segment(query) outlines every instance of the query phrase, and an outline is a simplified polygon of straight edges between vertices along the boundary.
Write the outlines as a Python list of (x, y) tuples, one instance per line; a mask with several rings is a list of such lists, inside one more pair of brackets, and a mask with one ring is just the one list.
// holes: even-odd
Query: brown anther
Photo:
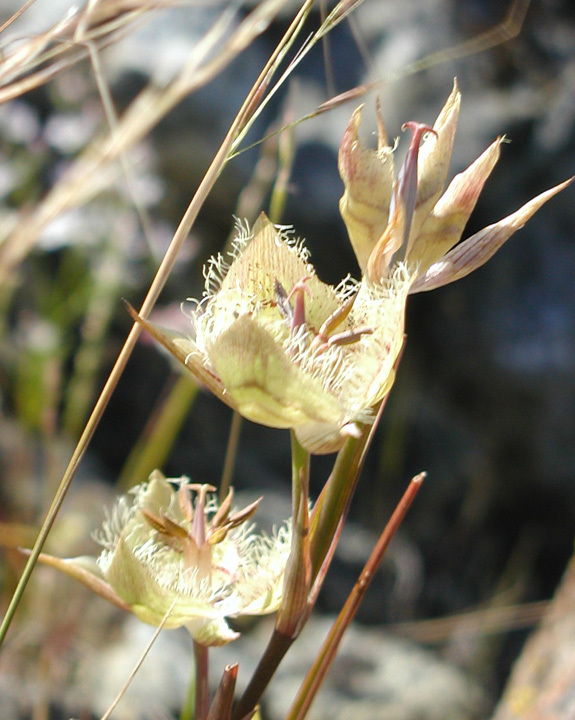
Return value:
[(263, 495), (256, 500), (234, 514), (229, 516), (228, 520), (229, 528), (234, 528), (242, 524), (248, 520), (256, 511), (263, 497)]
[(213, 518), (211, 524), (212, 528), (217, 528), (223, 525), (227, 522), (228, 516), (230, 510), (234, 492), (233, 493), (233, 488), (230, 488), (226, 497), (221, 504)]
[(342, 306), (338, 307), (324, 322), (321, 326), (319, 332), (319, 336), (326, 339), (348, 316), (354, 304), (357, 294), (355, 294), (347, 299)]
[(214, 520), (211, 526), (207, 541), (211, 546), (223, 541), (230, 530), (246, 522), (255, 512), (262, 498), (261, 497), (241, 510), (226, 518), (225, 521), (216, 525)]
[(178, 552), (182, 552), (185, 546), (183, 543), (189, 539), (187, 530), (167, 517), (166, 515), (158, 516), (144, 508), (141, 509), (142, 514), (151, 527), (163, 536), (163, 541)]
[(158, 516), (144, 508), (140, 511), (150, 526), (155, 530), (161, 533), (165, 534), (169, 534), (166, 528), (163, 518)]
[(331, 333), (347, 318), (354, 304), (357, 294), (355, 294), (347, 299), (342, 306), (338, 307), (324, 322), (321, 326), (318, 333), (314, 339), (312, 346), (313, 351), (317, 350), (322, 351), (328, 347)]
[(282, 316), (291, 322), (293, 317), (293, 311), (289, 302), (287, 293), (285, 289), (278, 279), (274, 279), (274, 291), (275, 293), (277, 306)]
[(373, 328), (365, 326), (361, 328), (340, 333), (333, 335), (328, 339), (327, 343), (328, 347), (352, 344), (358, 341), (362, 336), (374, 333)]

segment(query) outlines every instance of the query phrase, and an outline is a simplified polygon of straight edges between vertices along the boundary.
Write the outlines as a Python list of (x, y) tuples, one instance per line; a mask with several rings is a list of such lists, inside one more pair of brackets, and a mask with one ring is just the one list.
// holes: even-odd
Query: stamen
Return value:
[(344, 304), (336, 309), (324, 322), (321, 326), (318, 335), (322, 339), (326, 339), (333, 331), (338, 326), (347, 318), (354, 304), (357, 294), (356, 293), (348, 299)]
[(256, 511), (263, 497), (261, 497), (241, 510), (226, 518), (225, 523), (217, 525), (213, 521), (207, 541), (210, 545), (214, 545), (223, 541), (229, 531), (245, 523)]
[(368, 326), (340, 333), (334, 335), (329, 338), (327, 344), (329, 347), (351, 344), (356, 342), (364, 335), (371, 334), (374, 332), (373, 328), (367, 327)]
[(179, 525), (163, 514), (158, 516), (144, 508), (141, 511), (145, 519), (151, 527), (163, 536), (162, 539), (165, 544), (178, 552), (182, 552), (185, 547), (185, 542), (188, 538), (187, 530)]
[(288, 296), (285, 289), (278, 279), (274, 279), (274, 289), (278, 310), (282, 316), (291, 322), (293, 317), (293, 311), (288, 301)]
[(233, 488), (230, 488), (226, 497), (221, 504), (213, 518), (211, 524), (213, 528), (217, 528), (221, 526), (227, 522), (228, 517), (231, 507), (233, 496)]
[[(333, 335), (332, 333), (348, 316), (351, 311), (357, 295), (357, 293), (349, 298), (328, 317), (321, 326), (318, 333), (314, 339), (311, 348), (312, 351), (323, 352), (329, 347), (338, 344), (346, 344), (354, 342), (363, 334), (368, 331), (372, 333), (372, 330), (367, 328), (356, 331), (352, 330), (347, 331)], [(342, 338), (350, 338), (345, 340)]]

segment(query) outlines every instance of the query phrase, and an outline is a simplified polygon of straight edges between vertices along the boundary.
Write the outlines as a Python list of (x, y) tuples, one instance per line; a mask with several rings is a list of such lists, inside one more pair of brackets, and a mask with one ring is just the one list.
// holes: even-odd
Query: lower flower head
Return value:
[(148, 482), (133, 489), (130, 495), (120, 499), (97, 538), (104, 548), (97, 561), (102, 576), (117, 595), (140, 619), (155, 626), (165, 622), (166, 627), (186, 626), (196, 641), (206, 645), (224, 644), (238, 636), (226, 624), (226, 618), (242, 615), (258, 615), (273, 612), (279, 607), (285, 567), (289, 553), (291, 531), (284, 525), (275, 536), (255, 535), (248, 519), (257, 508), (257, 502), (238, 512), (231, 512), (231, 495), (219, 506), (211, 486), (190, 484), (188, 479), (167, 480), (159, 471), (155, 471)]

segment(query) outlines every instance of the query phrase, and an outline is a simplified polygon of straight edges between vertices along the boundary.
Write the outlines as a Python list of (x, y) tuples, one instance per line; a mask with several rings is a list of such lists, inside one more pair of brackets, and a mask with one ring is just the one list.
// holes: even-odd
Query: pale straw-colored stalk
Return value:
[[(274, 71), (287, 49), (294, 42), (314, 0), (306, 0), (258, 77), (237, 115), (189, 205), (177, 229), (141, 307), (140, 314), (147, 318), (168, 278), (182, 246), (207, 196), (236, 146), (242, 130), (250, 124), (254, 110), (262, 100)], [(83, 456), (114, 390), (124, 370), (141, 330), (140, 325), (134, 324), (99, 397), (92, 413), (80, 438), (47, 514), (34, 546), (0, 627), (0, 644), (2, 643), (43, 546)], [(270, 0), (261, 4), (242, 24), (241, 43), (233, 48), (237, 53), (246, 45), (246, 27), (251, 28), (251, 38), (262, 32), (284, 3), (277, 0)]]

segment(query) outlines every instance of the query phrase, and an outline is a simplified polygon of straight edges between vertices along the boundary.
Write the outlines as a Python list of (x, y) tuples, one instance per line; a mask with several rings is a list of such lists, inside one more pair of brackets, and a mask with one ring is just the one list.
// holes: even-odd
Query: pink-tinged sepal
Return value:
[(394, 173), (392, 148), (387, 145), (382, 122), (379, 117), (379, 146), (376, 151), (366, 148), (359, 139), (358, 132), (361, 122), (363, 106), (359, 106), (352, 114), (339, 149), (338, 166), (345, 190), (340, 202), (340, 211), (347, 228), (351, 243), (361, 270), (365, 273), (369, 256), (387, 226), (395, 177)]
[(491, 146), (464, 171), (455, 176), (425, 221), (409, 252), (409, 263), (421, 275), (434, 263), (459, 242), (462, 233), (481, 193), (485, 183), (499, 159), (502, 138), (498, 138)]
[(499, 248), (537, 212), (546, 202), (573, 182), (574, 177), (542, 193), (524, 205), (517, 211), (498, 222), (483, 229), (448, 252), (441, 260), (429, 267), (427, 271), (415, 281), (411, 289), (411, 293), (432, 290), (460, 279), (477, 269), (491, 258)]

